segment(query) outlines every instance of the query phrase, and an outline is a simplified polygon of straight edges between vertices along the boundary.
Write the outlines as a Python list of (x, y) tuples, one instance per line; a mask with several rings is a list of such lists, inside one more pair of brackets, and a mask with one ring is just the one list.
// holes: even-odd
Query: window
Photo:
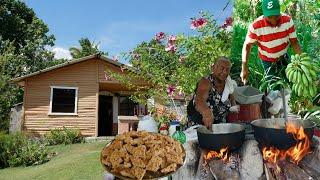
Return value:
[(136, 106), (138, 104), (134, 102), (126, 96), (127, 97), (120, 97), (119, 100), (119, 115), (130, 116), (136, 115)]
[(65, 87), (51, 86), (51, 91), (50, 106), (50, 110), (49, 114), (56, 115), (76, 115), (77, 113), (77, 100), (78, 88), (76, 87)]

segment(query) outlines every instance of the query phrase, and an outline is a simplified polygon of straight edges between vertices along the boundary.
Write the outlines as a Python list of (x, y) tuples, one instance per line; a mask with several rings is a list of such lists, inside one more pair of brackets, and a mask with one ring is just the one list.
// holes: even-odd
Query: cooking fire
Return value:
[(304, 129), (302, 126), (298, 126), (296, 125), (292, 122), (288, 122), (286, 125), (286, 132), (292, 134), (297, 143), (288, 149), (286, 150), (281, 150), (277, 148), (273, 147), (263, 147), (262, 151), (263, 157), (263, 159), (269, 163), (275, 164), (278, 172), (280, 169), (278, 165), (279, 161), (286, 159), (290, 159), (290, 161), (296, 164), (297, 164), (302, 160), (304, 156), (311, 152), (310, 145), (310, 141), (307, 135), (305, 134)]

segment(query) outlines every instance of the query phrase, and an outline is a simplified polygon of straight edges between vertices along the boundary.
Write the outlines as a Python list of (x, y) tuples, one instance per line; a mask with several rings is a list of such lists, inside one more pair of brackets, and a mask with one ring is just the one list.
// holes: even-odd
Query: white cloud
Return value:
[(53, 51), (55, 55), (53, 56), (57, 59), (59, 59), (63, 58), (68, 59), (72, 59), (72, 57), (69, 50), (65, 49), (61, 47), (55, 47), (52, 49), (52, 53)]

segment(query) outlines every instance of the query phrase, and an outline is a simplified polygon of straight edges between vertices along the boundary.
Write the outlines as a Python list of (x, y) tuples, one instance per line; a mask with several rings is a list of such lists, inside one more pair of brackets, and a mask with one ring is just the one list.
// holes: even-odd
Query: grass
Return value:
[(54, 180), (59, 179), (95, 179), (102, 180), (104, 171), (100, 163), (99, 159), (100, 153), (102, 149), (107, 143), (106, 141), (103, 142), (98, 142), (81, 144), (63, 145), (50, 146), (48, 150), (57, 152), (57, 155), (48, 162), (41, 165), (25, 167), (6, 168), (0, 170), (0, 179), (16, 180), (33, 179), (50, 179)]

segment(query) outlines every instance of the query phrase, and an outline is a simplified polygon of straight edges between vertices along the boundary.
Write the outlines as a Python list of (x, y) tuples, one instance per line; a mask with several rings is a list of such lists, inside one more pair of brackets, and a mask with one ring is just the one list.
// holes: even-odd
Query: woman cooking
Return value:
[[(190, 120), (198, 124), (204, 124), (210, 131), (212, 128), (212, 123), (219, 123), (223, 122), (227, 115), (228, 111), (237, 112), (239, 111), (239, 106), (236, 105), (235, 100), (233, 94), (235, 82), (231, 79), (229, 75), (231, 67), (231, 63), (229, 59), (225, 57), (219, 57), (211, 67), (212, 73), (207, 77), (202, 78), (198, 84), (196, 90), (194, 97), (188, 106), (188, 116)], [(196, 111), (190, 111), (192, 105)], [(195, 115), (197, 112), (199, 115)]]

